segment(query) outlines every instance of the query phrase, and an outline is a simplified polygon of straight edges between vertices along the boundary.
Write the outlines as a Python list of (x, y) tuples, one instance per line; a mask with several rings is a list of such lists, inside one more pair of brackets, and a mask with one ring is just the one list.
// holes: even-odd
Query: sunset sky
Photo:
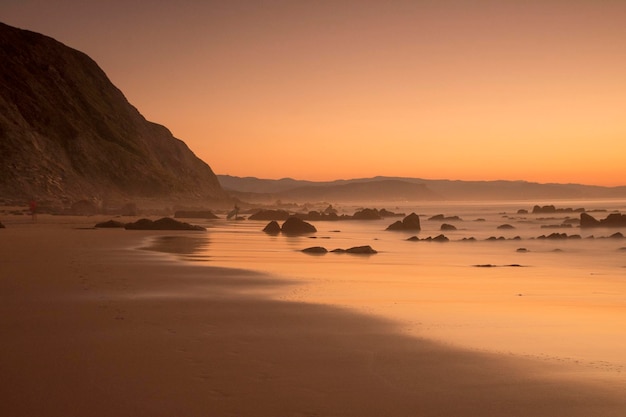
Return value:
[(626, 186), (626, 0), (435, 1), (164, 1), (129, 0), (83, 1), (3, 0), (0, 4), (0, 22), (43, 33), (90, 55), (147, 119), (165, 125), (218, 173), (245, 176), (323, 180), (381, 175), (474, 180), (502, 179)]

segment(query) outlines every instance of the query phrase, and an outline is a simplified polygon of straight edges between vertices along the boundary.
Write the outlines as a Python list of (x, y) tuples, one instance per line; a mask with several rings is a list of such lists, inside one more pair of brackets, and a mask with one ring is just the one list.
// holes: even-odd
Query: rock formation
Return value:
[(407, 216), (401, 221), (397, 221), (389, 226), (386, 230), (397, 231), (409, 231), (421, 230), (419, 215), (412, 213)]
[(317, 231), (315, 227), (309, 223), (302, 220), (296, 217), (289, 217), (283, 224), (281, 227), (281, 232), (285, 234), (291, 235), (295, 235), (313, 233)]
[(605, 227), (626, 227), (626, 214), (615, 213), (609, 214), (605, 219), (599, 220), (596, 219), (592, 216), (586, 213), (581, 213), (580, 218), (580, 228)]
[(3, 161), (0, 165), (0, 194), (3, 198), (27, 201), (32, 198), (38, 201), (53, 200), (67, 205), (79, 200), (98, 202), (136, 197), (166, 201), (200, 201), (210, 203), (223, 202), (229, 199), (209, 166), (201, 160), (181, 141), (177, 139), (163, 126), (149, 122), (131, 105), (93, 60), (83, 53), (70, 48), (49, 37), (0, 23), (0, 153)]
[(268, 233), (266, 234), (276, 235), (280, 233), (281, 231), (281, 227), (278, 223), (278, 222), (274, 220), (267, 224), (263, 230), (263, 232)]
[(166, 217), (155, 221), (146, 218), (140, 219), (133, 223), (129, 223), (125, 225), (125, 229), (130, 230), (178, 230), (201, 231), (206, 231), (207, 228), (178, 221), (171, 218)]

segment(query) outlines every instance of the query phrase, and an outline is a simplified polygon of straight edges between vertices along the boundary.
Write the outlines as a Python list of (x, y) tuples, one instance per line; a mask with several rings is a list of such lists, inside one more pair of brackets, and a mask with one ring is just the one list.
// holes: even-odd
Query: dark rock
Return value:
[(0, 229), (2, 228), (6, 228), (5, 227), (0, 221)]
[(312, 233), (318, 232), (315, 227), (309, 223), (299, 218), (292, 216), (287, 219), (283, 224), (281, 228), (281, 232), (285, 234), (290, 234), (294, 235)]
[(526, 253), (530, 251), (526, 248), (519, 248), (515, 251), (522, 253)]
[(580, 218), (580, 228), (601, 227), (626, 227), (626, 214), (615, 213), (609, 214), (606, 218), (601, 220), (597, 220), (592, 216), (585, 213), (581, 213)]
[(517, 214), (527, 214), (529, 213), (528, 210), (524, 209), (519, 209), (517, 212)]
[(445, 235), (441, 234), (432, 239), (432, 241), (437, 242), (448, 242), (449, 240)]
[(379, 253), (377, 251), (372, 248), (370, 247), (372, 246), (366, 245), (368, 246), (363, 246), (353, 247), (348, 249), (344, 249), (338, 248), (331, 251), (333, 253), (340, 253), (359, 254), (363, 254), (367, 255)]
[(147, 219), (140, 219), (133, 223), (129, 223), (125, 225), (125, 229), (130, 230), (178, 230), (201, 231), (206, 231), (207, 228), (178, 221), (171, 218), (166, 217), (155, 221)]
[(412, 213), (407, 216), (401, 221), (397, 221), (389, 226), (386, 230), (398, 231), (411, 230), (421, 230), (419, 215)]
[(196, 211), (190, 210), (177, 210), (174, 215), (175, 218), (189, 218), (212, 219), (218, 219), (219, 217), (209, 210), (200, 210)]
[(417, 236), (414, 236), (410, 237), (407, 239), (405, 240), (410, 241), (418, 241), (420, 240)]
[(361, 210), (354, 213), (353, 215), (353, 219), (358, 220), (377, 220), (382, 218), (378, 210), (365, 208)]
[(586, 213), (581, 213), (580, 218), (580, 227), (583, 228), (599, 227), (601, 223), (592, 216)]
[(504, 230), (508, 230), (515, 229), (515, 227), (509, 224), (502, 224), (497, 227), (497, 229)]
[(445, 223), (441, 225), (440, 230), (443, 231), (450, 231), (457, 230), (457, 228), (453, 225)]
[(368, 245), (364, 246), (353, 247), (346, 250), (346, 253), (353, 254), (374, 254), (378, 253), (378, 252)]
[(123, 228), (125, 227), (125, 223), (119, 222), (120, 221), (109, 220), (109, 221), (97, 223), (94, 227), (99, 228)]
[(478, 240), (474, 237), (470, 237), (468, 238), (464, 238), (460, 241), (469, 242), (474, 242)]
[(267, 233), (268, 234), (273, 234), (275, 235), (280, 233), (281, 232), (281, 228), (277, 221), (274, 220), (267, 224), (263, 230), (263, 232)]
[(618, 232), (615, 233), (609, 236), (609, 238), (614, 239), (623, 239), (624, 237), (624, 235), (622, 233)]
[(556, 207), (553, 205), (548, 205), (544, 206), (534, 205), (532, 213), (535, 214), (542, 213), (540, 214), (552, 213), (556, 213)]
[(289, 212), (282, 210), (260, 210), (250, 216), (249, 215), (249, 220), (287, 220), (290, 216)]
[(303, 249), (302, 252), (306, 253), (315, 254), (324, 254), (328, 252), (329, 251), (325, 248), (320, 246), (314, 246), (316, 247), (311, 247)]
[(462, 221), (462, 219), (458, 216), (444, 216), (443, 214), (439, 214), (434, 216), (433, 216), (428, 219), (430, 221)]

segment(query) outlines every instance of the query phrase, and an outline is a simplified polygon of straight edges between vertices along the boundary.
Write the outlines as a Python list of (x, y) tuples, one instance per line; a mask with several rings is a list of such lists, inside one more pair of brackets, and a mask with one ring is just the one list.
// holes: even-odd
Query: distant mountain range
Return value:
[(96, 201), (145, 198), (181, 202), (208, 203), (229, 202), (230, 198), (221, 187), (211, 168), (196, 156), (181, 140), (174, 138), (167, 128), (148, 121), (132, 106), (93, 60), (83, 53), (68, 47), (49, 37), (0, 23), (0, 201), (20, 201), (32, 199), (58, 201), (66, 204), (83, 199)]
[(573, 184), (544, 184), (522, 181), (478, 181), (434, 180), (400, 177), (378, 177), (322, 182), (305, 181), (286, 178), (277, 180), (218, 175), (220, 183), (230, 194), (244, 201), (255, 202), (271, 202), (277, 200), (299, 202), (315, 202), (319, 201), (334, 202), (401, 201), (431, 201), (518, 200), (584, 199), (626, 198), (626, 186), (616, 187), (608, 187)]

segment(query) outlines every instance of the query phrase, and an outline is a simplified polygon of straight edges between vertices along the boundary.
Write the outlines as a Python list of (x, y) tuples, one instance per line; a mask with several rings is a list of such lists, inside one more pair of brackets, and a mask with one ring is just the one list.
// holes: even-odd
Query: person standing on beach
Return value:
[(34, 199), (29, 202), (29, 206), (32, 217), (32, 220), (35, 221), (37, 220), (37, 203)]

